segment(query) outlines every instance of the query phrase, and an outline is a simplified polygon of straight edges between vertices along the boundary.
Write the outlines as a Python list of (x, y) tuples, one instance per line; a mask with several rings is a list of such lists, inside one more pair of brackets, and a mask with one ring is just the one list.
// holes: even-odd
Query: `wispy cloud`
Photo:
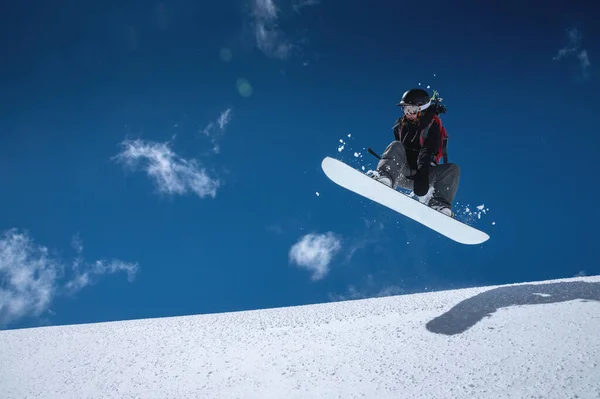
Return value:
[[(267, 56), (280, 59), (285, 59), (289, 57), (293, 50), (297, 47), (298, 43), (290, 38), (281, 27), (281, 16), (283, 13), (282, 9), (275, 2), (275, 0), (251, 0), (251, 15), (253, 22), (253, 31), (257, 47)], [(319, 0), (300, 0), (285, 4), (291, 7), (290, 12), (284, 13), (291, 17), (299, 12), (300, 8), (318, 4)]]
[(321, 0), (301, 0), (294, 2), (293, 7), (293, 9), (298, 12), (301, 9), (308, 6), (313, 6), (319, 4), (320, 4)]
[(581, 47), (582, 35), (581, 31), (576, 28), (571, 28), (566, 30), (567, 39), (568, 41), (567, 45), (559, 50), (557, 54), (553, 58), (553, 60), (560, 60), (566, 57), (573, 57), (578, 61), (582, 77), (586, 79), (589, 75), (589, 69), (591, 65), (587, 50)]
[(274, 21), (277, 17), (277, 9), (273, 0), (254, 0), (253, 3), (254, 8), (253, 9), (256, 17), (266, 21)]
[(384, 287), (377, 291), (373, 291), (368, 289), (358, 289), (353, 285), (349, 285), (346, 293), (342, 294), (334, 294), (330, 293), (329, 297), (331, 301), (340, 301), (362, 299), (377, 297), (382, 297), (398, 295), (403, 293), (402, 288), (393, 285)]
[(216, 154), (220, 152), (220, 147), (218, 143), (218, 140), (222, 135), (225, 131), (226, 127), (230, 122), (232, 117), (232, 109), (228, 108), (220, 114), (219, 118), (215, 121), (211, 121), (202, 131), (203, 134), (210, 138), (213, 144), (213, 150)]
[(82, 256), (83, 248), (83, 244), (79, 236), (75, 236), (72, 241), (72, 245), (77, 255), (76, 259), (72, 262), (73, 275), (69, 281), (65, 284), (65, 288), (71, 293), (76, 292), (89, 285), (95, 283), (98, 276), (109, 274), (113, 274), (117, 272), (122, 271), (127, 274), (128, 281), (133, 281), (138, 270), (138, 264), (126, 262), (119, 260), (100, 260), (90, 263), (86, 263)]
[[(129, 281), (133, 281), (138, 270), (138, 264), (115, 260), (106, 261), (102, 259), (92, 263), (86, 263), (82, 257), (83, 245), (79, 238), (74, 239), (73, 246), (78, 254), (74, 262), (70, 265), (51, 255), (51, 251), (47, 248), (34, 242), (27, 232), (21, 232), (16, 229), (11, 229), (3, 233), (0, 238), (0, 325), (6, 325), (28, 316), (39, 316), (49, 309), (52, 302), (57, 296), (62, 295), (72, 294), (95, 282), (100, 276), (124, 271), (127, 275)], [(63, 281), (66, 275), (66, 282)]]
[(287, 58), (293, 47), (291, 43), (286, 39), (283, 33), (279, 28), (278, 23), (278, 10), (273, 0), (252, 0), (252, 14), (254, 22), (254, 33), (257, 46), (265, 55), (276, 58), (283, 59)]
[(311, 278), (314, 280), (319, 280), (325, 277), (329, 271), (329, 266), (332, 259), (341, 248), (341, 239), (331, 231), (324, 234), (307, 234), (300, 238), (299, 241), (292, 246), (289, 252), (289, 256), (290, 262), (295, 263), (298, 267), (309, 270), (312, 274)]
[(202, 198), (208, 196), (215, 197), (220, 183), (218, 179), (210, 177), (206, 169), (202, 168), (197, 160), (191, 159), (185, 159), (177, 155), (171, 148), (169, 142), (159, 143), (137, 139), (135, 140), (126, 140), (121, 143), (123, 151), (113, 158), (134, 170), (141, 169), (154, 181), (158, 189), (162, 193), (182, 195), (191, 192)]
[(263, 21), (257, 21), (255, 28), (255, 36), (258, 48), (266, 55), (276, 58), (283, 59), (287, 58), (294, 46), (285, 37), (282, 32), (278, 30), (275, 26), (270, 26)]
[(273, 233), (279, 235), (283, 234), (284, 232), (284, 230), (280, 223), (275, 223), (267, 226), (266, 225), (266, 230), (271, 233)]
[(346, 252), (346, 261), (350, 261), (353, 257), (357, 251), (362, 250), (366, 248), (371, 245), (376, 244), (381, 241), (381, 240), (384, 235), (385, 224), (379, 221), (372, 221), (366, 218), (362, 218), (366, 228), (364, 229), (363, 236), (359, 238), (354, 239), (351, 243), (348, 244), (349, 249)]
[(329, 299), (332, 301), (340, 301), (362, 299), (376, 297), (382, 297), (398, 295), (404, 293), (404, 291), (401, 287), (397, 285), (381, 284), (376, 282), (373, 276), (369, 274), (367, 277), (365, 282), (361, 288), (358, 288), (354, 285), (348, 285), (346, 293), (340, 294), (329, 293)]

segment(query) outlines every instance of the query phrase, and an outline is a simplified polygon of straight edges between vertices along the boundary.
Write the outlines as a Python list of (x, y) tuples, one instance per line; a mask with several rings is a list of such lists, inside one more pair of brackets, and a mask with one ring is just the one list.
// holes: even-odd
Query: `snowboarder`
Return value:
[[(417, 88), (406, 91), (397, 105), (402, 107), (403, 116), (397, 120), (393, 128), (395, 140), (388, 145), (379, 162), (376, 171), (371, 173), (371, 177), (395, 189), (399, 187), (413, 191), (415, 195), (422, 197), (427, 194), (431, 184), (434, 190), (427, 205), (453, 218), (452, 204), (458, 188), (460, 170), (458, 165), (451, 163), (447, 163), (446, 144), (445, 140), (447, 136), (438, 114), (446, 111), (436, 92), (432, 98), (425, 90)], [(438, 163), (443, 156), (444, 164)]]

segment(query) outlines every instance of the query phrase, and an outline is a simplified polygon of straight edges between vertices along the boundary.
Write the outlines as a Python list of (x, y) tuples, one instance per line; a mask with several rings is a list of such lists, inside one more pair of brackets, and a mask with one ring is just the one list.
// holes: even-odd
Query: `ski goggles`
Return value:
[(417, 105), (403, 105), (402, 108), (404, 115), (409, 116), (415, 115), (420, 111), (420, 107)]
[(420, 106), (418, 105), (402, 105), (402, 109), (404, 113), (404, 115), (409, 116), (414, 116), (418, 114), (421, 111), (426, 109), (431, 105), (431, 101), (430, 101), (425, 104)]

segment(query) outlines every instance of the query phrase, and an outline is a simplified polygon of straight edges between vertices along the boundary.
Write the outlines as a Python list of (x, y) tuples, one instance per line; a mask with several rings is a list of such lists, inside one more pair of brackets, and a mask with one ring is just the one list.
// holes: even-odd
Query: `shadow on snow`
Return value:
[(461, 334), (486, 317), (491, 317), (492, 313), (501, 308), (513, 306), (546, 304), (569, 301), (578, 299), (585, 300), (600, 301), (600, 282), (591, 282), (578, 281), (574, 282), (565, 282), (542, 284), (532, 284), (501, 287), (484, 292), (462, 301), (446, 312), (428, 322), (425, 326), (430, 332), (447, 335)]

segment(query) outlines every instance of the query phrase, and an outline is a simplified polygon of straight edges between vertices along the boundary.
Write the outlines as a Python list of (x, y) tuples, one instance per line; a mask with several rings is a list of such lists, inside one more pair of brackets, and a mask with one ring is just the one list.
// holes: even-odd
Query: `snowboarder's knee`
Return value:
[(394, 159), (398, 162), (400, 160), (402, 164), (405, 157), (405, 151), (402, 143), (398, 141), (392, 141), (388, 146), (384, 152), (382, 156), (383, 159)]
[(396, 141), (391, 142), (389, 145), (390, 148), (398, 148), (403, 146), (403, 145), (400, 141), (394, 140)]
[(394, 142), (390, 143), (386, 152), (395, 156), (402, 156), (405, 154), (405, 150), (403, 144), (399, 141), (392, 141)]
[(460, 175), (460, 167), (456, 164), (448, 164), (448, 173), (453, 175), (458, 176)]

